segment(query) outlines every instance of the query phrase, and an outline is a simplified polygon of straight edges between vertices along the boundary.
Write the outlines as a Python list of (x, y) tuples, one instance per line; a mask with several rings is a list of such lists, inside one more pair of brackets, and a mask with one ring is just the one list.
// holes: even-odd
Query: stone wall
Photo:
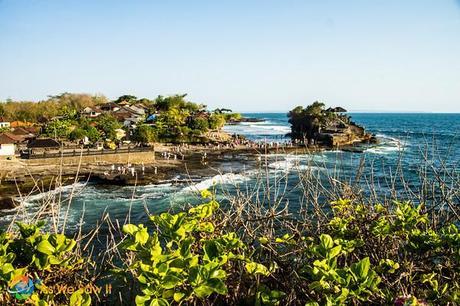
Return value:
[[(143, 163), (147, 164), (155, 161), (155, 156), (153, 151), (146, 152), (124, 153), (114, 154), (98, 155), (67, 157), (63, 157), (62, 160), (63, 165), (77, 165), (81, 162), (83, 164), (99, 164), (108, 163), (112, 164), (117, 163), (125, 163), (123, 164), (131, 163), (138, 164)], [(23, 160), (29, 165), (45, 165), (47, 164), (52, 165), (61, 164), (61, 158), (46, 158), (44, 159), (39, 159)]]

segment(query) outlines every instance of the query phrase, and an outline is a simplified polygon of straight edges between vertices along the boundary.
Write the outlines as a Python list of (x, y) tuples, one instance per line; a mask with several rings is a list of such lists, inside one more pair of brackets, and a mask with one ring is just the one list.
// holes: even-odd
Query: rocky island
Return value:
[(334, 148), (359, 152), (360, 148), (350, 148), (357, 144), (365, 144), (374, 143), (378, 140), (371, 134), (366, 132), (365, 128), (353, 122), (347, 114), (345, 109), (341, 107), (332, 107), (325, 109), (325, 104), (317, 101), (306, 107), (299, 106), (295, 108), (288, 113), (289, 122), (291, 125), (291, 131), (288, 135), (295, 143), (308, 146), (313, 145), (325, 148)]

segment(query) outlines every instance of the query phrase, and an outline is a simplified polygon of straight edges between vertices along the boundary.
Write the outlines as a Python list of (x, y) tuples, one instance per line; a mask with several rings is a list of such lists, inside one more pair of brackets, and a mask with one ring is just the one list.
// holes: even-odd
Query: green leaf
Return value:
[(185, 296), (185, 294), (181, 292), (175, 292), (173, 296), (174, 301), (176, 302), (180, 302)]
[(201, 197), (204, 198), (212, 198), (212, 194), (209, 190), (205, 189), (206, 190), (202, 190), (201, 193)]
[(89, 294), (85, 293), (83, 289), (79, 289), (81, 290), (76, 291), (71, 295), (70, 300), (70, 306), (90, 306), (91, 302), (91, 298)]
[(59, 265), (61, 262), (62, 261), (58, 258), (54, 256), (51, 255), (50, 254), (48, 259), (50, 264), (53, 265)]
[(353, 272), (360, 278), (362, 279), (366, 277), (367, 277), (370, 266), (370, 261), (368, 256), (357, 263), (353, 264), (352, 267)]
[(144, 306), (145, 304), (145, 302), (149, 301), (151, 297), (149, 296), (143, 296), (137, 295), (135, 299), (135, 302), (137, 306)]
[(214, 226), (212, 222), (201, 222), (199, 225), (199, 229), (201, 232), (205, 232), (210, 233), (214, 232)]
[(340, 253), (342, 249), (341, 245), (337, 245), (339, 246), (334, 247), (329, 251), (328, 258), (333, 258), (340, 254)]
[(40, 252), (44, 254), (49, 255), (53, 254), (55, 251), (55, 249), (48, 240), (43, 240), (38, 244), (37, 249)]
[(165, 299), (161, 298), (160, 299), (156, 298), (154, 300), (153, 298), (150, 304), (150, 306), (169, 306), (169, 302)]
[(4, 275), (9, 273), (15, 270), (14, 269), (14, 268), (12, 264), (10, 263), (5, 263), (1, 268), (2, 275), (3, 273)]
[(342, 305), (343, 304), (344, 304), (349, 294), (349, 289), (346, 288), (342, 288), (341, 291), (341, 293), (339, 297), (337, 297), (337, 301), (340, 301)]
[(265, 237), (261, 237), (260, 239), (259, 237), (259, 242), (262, 244), (266, 244), (270, 241)]
[(224, 270), (220, 269), (218, 270), (216, 270), (211, 273), (210, 278), (226, 279), (225, 278), (227, 277), (227, 273)]
[(182, 281), (182, 279), (177, 276), (173, 274), (167, 274), (161, 281), (160, 283), (163, 288), (167, 289), (171, 289), (175, 287), (181, 283)]
[(213, 278), (214, 279), (210, 279), (206, 282), (209, 287), (215, 292), (222, 295), (226, 295), (227, 293), (227, 287), (224, 282), (220, 279), (217, 279)]
[(127, 224), (123, 226), (122, 231), (126, 234), (134, 235), (134, 233), (138, 231), (138, 227), (135, 225), (131, 224)]
[(248, 262), (250, 263), (246, 263), (245, 267), (246, 267), (247, 272), (253, 275), (258, 275), (256, 274), (267, 276), (270, 274), (268, 268), (263, 265), (259, 263), (253, 262)]
[(324, 234), (323, 233), (320, 237), (321, 245), (326, 249), (330, 249), (332, 248), (334, 244), (333, 240), (330, 235)]
[(135, 233), (135, 241), (143, 245), (148, 241), (149, 235), (147, 231), (147, 229), (141, 229)]
[(181, 242), (180, 249), (180, 255), (184, 257), (188, 257), (190, 254), (190, 249), (194, 241), (194, 238), (192, 237), (185, 239)]
[(218, 244), (217, 242), (213, 240), (208, 240), (210, 241), (205, 241), (205, 243), (203, 249), (206, 258), (211, 260), (219, 256), (219, 251)]
[(200, 286), (194, 288), (193, 290), (198, 297), (200, 298), (204, 298), (212, 294), (213, 292), (212, 288), (211, 288), (208, 286), (204, 285), (200, 285)]

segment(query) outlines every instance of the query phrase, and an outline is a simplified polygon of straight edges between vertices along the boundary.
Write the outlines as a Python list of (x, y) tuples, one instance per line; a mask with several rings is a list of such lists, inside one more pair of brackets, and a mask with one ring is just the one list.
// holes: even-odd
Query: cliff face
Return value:
[(365, 129), (362, 127), (353, 123), (351, 123), (340, 129), (332, 130), (326, 130), (318, 134), (318, 142), (331, 147), (338, 147), (342, 146), (349, 145), (359, 142), (367, 142), (372, 139), (372, 135), (365, 132)]

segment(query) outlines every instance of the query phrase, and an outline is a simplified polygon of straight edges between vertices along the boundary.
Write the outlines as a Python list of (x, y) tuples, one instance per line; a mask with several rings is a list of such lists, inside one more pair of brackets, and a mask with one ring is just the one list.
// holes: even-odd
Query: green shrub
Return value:
[[(121, 241), (116, 241), (118, 248), (109, 254), (120, 256), (108, 264), (118, 263), (118, 268), (105, 271), (109, 283), (120, 281), (120, 289), (104, 300), (81, 289), (87, 284), (100, 280), (100, 275), (87, 267), (92, 261), (76, 252), (76, 241), (61, 234), (43, 232), (43, 221), (35, 224), (17, 223), (18, 233), (0, 233), (0, 290), (9, 290), (14, 278), (25, 274), (41, 281), (36, 283), (36, 289), (31, 296), (9, 296), (8, 303), (12, 304), (23, 298), (34, 305), (89, 305), (93, 302), (112, 303), (124, 302), (139, 305), (197, 304), (202, 305), (224, 304), (229, 305), (298, 305), (456, 305), (460, 303), (460, 231), (457, 223), (433, 221), (423, 205), (415, 205), (408, 202), (396, 202), (392, 205), (365, 205), (349, 200), (339, 200), (331, 203), (330, 210), (323, 219), (310, 223), (300, 218), (285, 224), (276, 224), (277, 232), (267, 233), (268, 219), (246, 219), (245, 223), (235, 222), (236, 218), (229, 210), (221, 210), (212, 193), (202, 191), (203, 203), (180, 213), (165, 213), (150, 216), (148, 225), (125, 224), (122, 230), (124, 234)], [(56, 293), (49, 289), (58, 282), (80, 289), (72, 293)]]
[[(51, 233), (43, 233), (41, 229), (44, 225), (44, 221), (31, 224), (16, 222), (19, 229), (19, 235), (4, 232), (0, 236), (0, 289), (3, 293), (8, 290), (12, 295), (3, 295), (7, 302), (13, 305), (22, 300), (28, 300), (33, 304), (43, 306), (49, 305), (49, 303), (56, 304), (87, 305), (91, 304), (91, 296), (76, 288), (84, 285), (77, 280), (83, 265), (83, 259), (73, 253), (77, 241), (61, 234)], [(18, 277), (24, 277), (34, 283), (35, 290), (26, 293), (16, 292), (12, 290)], [(53, 290), (56, 284), (75, 289), (75, 293)]]
[[(135, 279), (140, 291), (135, 298), (136, 305), (168, 305), (173, 302), (182, 303), (190, 303), (197, 300), (203, 300), (213, 295), (227, 296), (229, 290), (227, 282), (230, 274), (235, 273), (244, 273), (248, 275), (266, 275), (271, 274), (266, 267), (258, 263), (252, 261), (246, 253), (246, 248), (235, 232), (221, 233), (217, 232), (211, 218), (219, 206), (209, 192), (202, 192), (203, 197), (210, 199), (205, 203), (194, 207), (185, 212), (175, 214), (165, 213), (151, 216), (152, 227), (148, 228), (141, 224), (137, 225), (129, 224), (123, 226), (123, 232), (127, 235), (120, 245), (120, 249), (133, 255), (130, 265), (116, 272), (124, 275), (129, 274)], [(246, 271), (237, 268), (240, 262), (245, 263)]]

